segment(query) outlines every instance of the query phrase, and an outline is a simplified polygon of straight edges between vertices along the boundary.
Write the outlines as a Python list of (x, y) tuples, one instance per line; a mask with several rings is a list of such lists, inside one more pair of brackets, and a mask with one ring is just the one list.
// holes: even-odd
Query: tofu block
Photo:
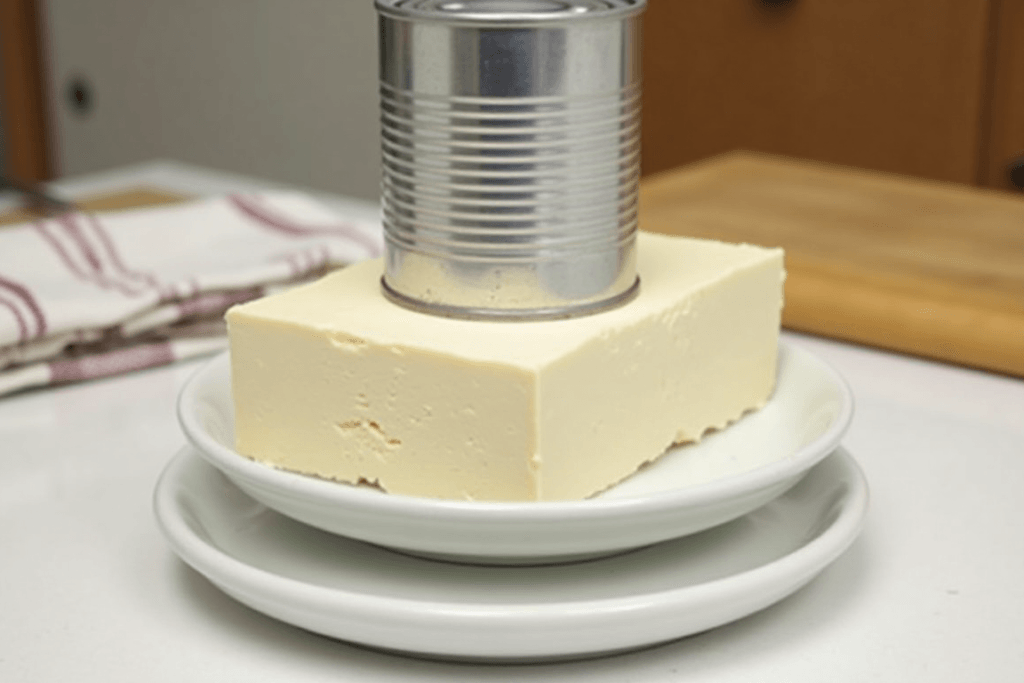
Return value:
[(285, 469), (349, 483), (373, 483), (390, 493), (450, 499), (501, 501), (553, 501), (585, 498), (616, 484), (674, 444), (698, 440), (708, 429), (719, 429), (766, 402), (774, 388), (784, 275), (782, 250), (642, 233), (638, 237), (639, 297), (618, 309), (580, 318), (538, 322), (480, 322), (431, 316), (393, 305), (380, 294), (381, 260), (364, 262), (326, 276), (317, 282), (235, 307), (228, 312), (237, 450), (246, 456)]

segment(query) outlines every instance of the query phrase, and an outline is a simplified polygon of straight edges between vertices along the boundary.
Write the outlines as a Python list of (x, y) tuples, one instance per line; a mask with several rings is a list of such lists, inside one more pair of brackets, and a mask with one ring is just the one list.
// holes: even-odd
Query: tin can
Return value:
[(382, 203), (386, 253), (383, 289), (394, 302), (432, 314), (487, 319), (550, 319), (591, 313), (624, 303), (638, 292), (635, 256), (640, 151), (641, 15), (647, 0), (376, 0), (380, 29), (380, 78), (382, 155)]

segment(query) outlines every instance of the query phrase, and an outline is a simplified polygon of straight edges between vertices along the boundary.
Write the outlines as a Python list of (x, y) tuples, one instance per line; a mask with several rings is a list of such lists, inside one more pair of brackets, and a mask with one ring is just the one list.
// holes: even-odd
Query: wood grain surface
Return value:
[(1005, 193), (784, 158), (739, 152), (645, 178), (641, 187), (641, 227), (649, 231), (785, 247), (787, 274), (783, 323), (788, 328), (1024, 377), (1024, 198)]
[[(649, 0), (644, 22), (643, 171), (658, 172), (735, 149), (749, 149), (963, 183), (977, 182), (988, 112), (987, 98), (990, 37), (995, 0), (856, 0), (794, 0), (769, 4), (758, 0), (713, 0), (707, 1)], [(1021, 29), (1003, 25), (1020, 37)], [(1020, 48), (1007, 41), (1006, 50)]]
[(0, 123), (3, 127), (4, 147), (4, 173), (25, 181), (38, 181), (48, 179), (52, 174), (48, 127), (49, 114), (44, 98), (45, 58), (42, 52), (37, 0), (0, 0)]
[(1008, 163), (1018, 157), (1024, 157), (1024, 0), (999, 0), (996, 5), (997, 14), (992, 25), (989, 96), (991, 113), (979, 183), (984, 186), (1006, 189), (1012, 189), (1007, 170)]

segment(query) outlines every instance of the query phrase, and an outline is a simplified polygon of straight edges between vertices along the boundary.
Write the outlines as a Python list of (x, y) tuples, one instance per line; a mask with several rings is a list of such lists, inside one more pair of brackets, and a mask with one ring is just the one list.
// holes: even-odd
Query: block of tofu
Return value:
[(376, 484), (390, 493), (451, 499), (509, 501), (582, 499), (614, 485), (677, 443), (698, 440), (706, 430), (723, 427), (767, 401), (774, 387), (784, 274), (782, 250), (639, 233), (638, 260), (642, 291), (634, 301), (611, 311), (573, 319), (538, 322), (480, 322), (437, 317), (405, 309), (386, 300), (380, 292), (381, 260), (364, 262), (324, 277), (318, 282), (235, 307), (228, 312), (237, 448), (241, 454), (278, 467), (343, 482)]

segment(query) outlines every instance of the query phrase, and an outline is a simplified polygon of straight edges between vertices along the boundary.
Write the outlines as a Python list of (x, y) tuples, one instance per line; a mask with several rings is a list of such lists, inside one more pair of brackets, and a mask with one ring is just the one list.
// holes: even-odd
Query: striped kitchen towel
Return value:
[(201, 199), (178, 204), (100, 214), (70, 213), (50, 219), (0, 228), (0, 396), (23, 389), (118, 374), (213, 352), (227, 347), (222, 318), (228, 306), (258, 297), (270, 290), (312, 279), (333, 268), (382, 254), (381, 225), (344, 218), (303, 193), (271, 192)]

